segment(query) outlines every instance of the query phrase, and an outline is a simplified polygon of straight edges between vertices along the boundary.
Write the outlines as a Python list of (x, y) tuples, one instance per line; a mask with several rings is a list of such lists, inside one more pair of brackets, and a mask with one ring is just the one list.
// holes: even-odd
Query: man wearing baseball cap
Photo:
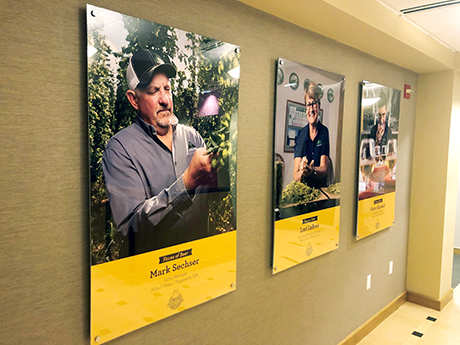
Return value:
[(130, 103), (138, 112), (133, 124), (117, 133), (108, 143), (103, 155), (102, 162), (105, 180), (113, 216), (117, 228), (125, 237), (120, 256), (134, 255), (190, 241), (208, 236), (206, 193), (200, 193), (200, 188), (209, 183), (215, 178), (215, 172), (211, 167), (211, 157), (207, 154), (203, 138), (195, 129), (179, 124), (173, 112), (173, 102), (169, 78), (175, 77), (176, 71), (174, 66), (165, 62), (150, 49), (143, 49), (134, 53), (130, 59), (126, 75), (129, 89), (126, 94)]

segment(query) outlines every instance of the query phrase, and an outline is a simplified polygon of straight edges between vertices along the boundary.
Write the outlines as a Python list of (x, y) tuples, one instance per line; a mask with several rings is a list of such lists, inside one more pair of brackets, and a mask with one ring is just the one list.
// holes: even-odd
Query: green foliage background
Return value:
[[(190, 33), (185, 33), (187, 41), (183, 48), (178, 45), (178, 29), (127, 16), (123, 16), (122, 24), (128, 32), (126, 39), (127, 45), (121, 48), (121, 52), (112, 52), (100, 30), (88, 30), (88, 43), (98, 51), (88, 59), (88, 96), (91, 196), (91, 248), (92, 264), (97, 264), (117, 259), (121, 242), (125, 240), (117, 231), (113, 223), (101, 166), (102, 154), (109, 139), (120, 130), (130, 125), (137, 114), (126, 98), (127, 85), (125, 78), (126, 70), (131, 54), (140, 49), (147, 48), (152, 49), (166, 61), (174, 64), (174, 58), (186, 67), (179, 69), (176, 78), (171, 81), (174, 100), (174, 111), (180, 122), (195, 128), (206, 141), (207, 147), (218, 153), (219, 174), (218, 179), (219, 186), (231, 188), (225, 197), (209, 201), (209, 222), (215, 234), (236, 230), (236, 150), (238, 95), (238, 79), (233, 78), (226, 72), (239, 66), (239, 51), (237, 47), (206, 37)], [(198, 116), (200, 95), (204, 91), (212, 91), (219, 96), (220, 114), (215, 116)], [(109, 60), (116, 61), (117, 67), (116, 72), (110, 64)]]

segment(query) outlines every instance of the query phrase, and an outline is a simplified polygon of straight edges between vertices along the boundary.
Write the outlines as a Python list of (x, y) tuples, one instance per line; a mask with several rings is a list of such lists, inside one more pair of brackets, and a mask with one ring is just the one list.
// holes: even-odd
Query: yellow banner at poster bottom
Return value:
[(361, 239), (394, 225), (395, 201), (395, 192), (386, 194), (358, 201), (357, 230), (357, 240)]
[(274, 240), (273, 274), (278, 273), (284, 270), (338, 248), (339, 240), (340, 206), (336, 206), (327, 209), (284, 219), (275, 222)]
[(222, 234), (106, 263), (97, 265), (91, 267), (91, 344), (101, 344), (127, 333), (187, 309), (210, 300), (234, 290), (236, 286), (236, 231)]

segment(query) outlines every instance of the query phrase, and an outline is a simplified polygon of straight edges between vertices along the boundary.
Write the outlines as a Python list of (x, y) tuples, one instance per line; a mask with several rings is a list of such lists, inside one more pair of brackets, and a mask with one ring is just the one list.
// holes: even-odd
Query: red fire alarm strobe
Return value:
[(412, 90), (411, 89), (410, 85), (406, 84), (404, 86), (404, 98), (408, 99), (410, 98), (410, 94)]

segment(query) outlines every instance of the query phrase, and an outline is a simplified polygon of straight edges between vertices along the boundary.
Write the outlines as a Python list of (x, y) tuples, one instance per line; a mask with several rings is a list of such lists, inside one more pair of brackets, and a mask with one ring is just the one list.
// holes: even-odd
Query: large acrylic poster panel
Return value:
[(365, 81), (362, 83), (361, 98), (361, 113), (359, 146), (358, 201), (358, 208), (356, 234), (358, 240), (389, 227), (394, 224), (396, 175), (396, 169), (400, 108), (400, 91), (381, 85)]
[[(91, 343), (100, 344), (234, 290), (236, 282), (236, 149), (239, 78), (239, 47), (207, 37), (87, 5), (88, 50), (88, 95), (91, 187)], [(196, 174), (197, 166), (192, 167), (195, 159), (207, 171)], [(149, 56), (140, 65), (133, 56)], [(151, 68), (159, 65), (157, 74), (149, 75)], [(126, 91), (133, 83), (142, 82), (132, 91)], [(132, 70), (129, 85), (126, 74), (132, 65)], [(146, 65), (143, 76), (139, 71)]]
[(277, 62), (276, 100), (274, 151), (274, 214), (273, 273), (277, 273), (296, 265), (338, 248), (339, 242), (340, 191), (341, 137), (345, 80), (344, 76), (280, 58)]

